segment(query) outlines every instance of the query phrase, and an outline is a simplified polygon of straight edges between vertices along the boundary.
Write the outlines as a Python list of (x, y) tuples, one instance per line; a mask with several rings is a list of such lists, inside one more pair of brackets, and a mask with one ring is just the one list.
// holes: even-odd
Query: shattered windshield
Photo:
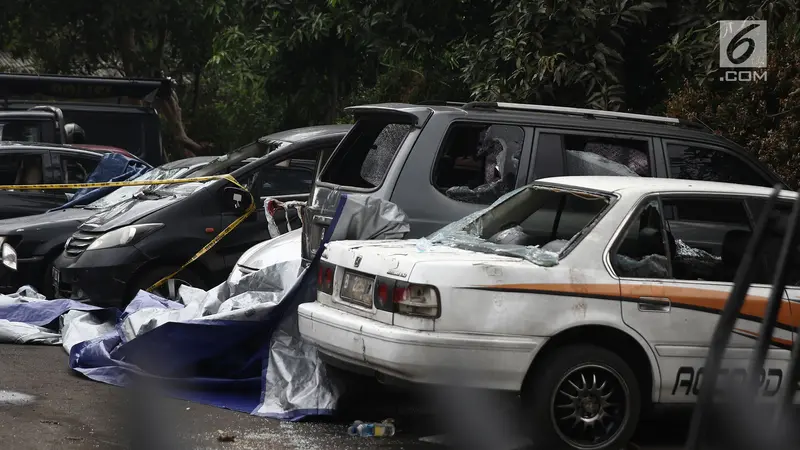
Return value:
[(610, 204), (611, 197), (591, 192), (540, 185), (534, 185), (521, 188), (505, 195), (489, 207), (448, 225), (420, 242), (421, 250), (430, 245), (439, 244), (473, 251), (518, 257), (542, 266), (551, 266), (557, 264), (562, 252), (570, 242), (586, 233)]
[[(156, 189), (167, 185), (155, 185), (153, 186), (129, 186), (121, 187), (107, 195), (85, 206), (86, 209), (104, 209), (134, 197), (137, 193), (146, 189)], [(182, 168), (166, 169), (156, 168), (130, 181), (160, 180), (182, 178), (190, 169), (188, 166)]]
[(267, 155), (272, 152), (290, 144), (289, 142), (265, 139), (258, 140), (260, 141), (253, 142), (214, 159), (196, 173), (197, 177), (229, 173), (233, 167), (249, 158), (260, 158)]

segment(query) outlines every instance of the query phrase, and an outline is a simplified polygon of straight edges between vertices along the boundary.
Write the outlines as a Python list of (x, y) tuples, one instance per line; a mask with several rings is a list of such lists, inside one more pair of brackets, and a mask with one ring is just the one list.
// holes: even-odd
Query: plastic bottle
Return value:
[(356, 420), (348, 429), (348, 434), (352, 436), (369, 437), (392, 437), (395, 433), (395, 427), (392, 419), (387, 419), (379, 423), (366, 423)]

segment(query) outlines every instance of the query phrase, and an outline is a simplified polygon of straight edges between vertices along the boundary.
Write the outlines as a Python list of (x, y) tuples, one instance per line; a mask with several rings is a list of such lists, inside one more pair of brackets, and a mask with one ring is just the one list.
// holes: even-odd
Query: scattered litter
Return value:
[(191, 408), (190, 407), (186, 407), (186, 411), (189, 411)]
[(57, 421), (53, 420), (40, 420), (40, 423), (56, 425), (57, 425), (61, 424)]
[(0, 404), (5, 404), (20, 405), (32, 402), (35, 400), (34, 396), (22, 393), (11, 391), (0, 390)]
[(395, 433), (394, 419), (387, 419), (379, 423), (366, 423), (356, 420), (348, 429), (348, 434), (352, 436), (371, 437), (392, 437)]
[(221, 430), (218, 430), (217, 433), (218, 434), (217, 439), (220, 442), (234, 442), (235, 440), (235, 436), (234, 434), (229, 432), (225, 432)]
[(446, 435), (442, 434), (439, 435), (427, 436), (419, 438), (419, 441), (434, 444), (442, 445), (446, 445), (447, 443)]

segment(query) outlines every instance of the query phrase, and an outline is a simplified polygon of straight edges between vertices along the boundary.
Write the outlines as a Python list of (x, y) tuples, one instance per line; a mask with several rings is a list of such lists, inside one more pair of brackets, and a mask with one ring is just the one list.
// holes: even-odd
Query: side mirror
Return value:
[(225, 210), (238, 213), (243, 213), (252, 205), (252, 199), (250, 195), (246, 190), (232, 186), (228, 186), (223, 189), (223, 206)]

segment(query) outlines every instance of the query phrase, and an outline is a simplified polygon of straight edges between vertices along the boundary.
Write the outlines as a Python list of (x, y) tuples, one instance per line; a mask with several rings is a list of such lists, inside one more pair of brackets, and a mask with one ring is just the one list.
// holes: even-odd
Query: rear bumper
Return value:
[(298, 311), (299, 330), (303, 337), (317, 346), (321, 353), (340, 362), (342, 366), (355, 366), (414, 383), (458, 385), (468, 387), (497, 390), (516, 391), (520, 389), (535, 352), (546, 341), (545, 337), (519, 337), (479, 335), (463, 333), (446, 333), (406, 329), (351, 314), (314, 302), (300, 305)]

